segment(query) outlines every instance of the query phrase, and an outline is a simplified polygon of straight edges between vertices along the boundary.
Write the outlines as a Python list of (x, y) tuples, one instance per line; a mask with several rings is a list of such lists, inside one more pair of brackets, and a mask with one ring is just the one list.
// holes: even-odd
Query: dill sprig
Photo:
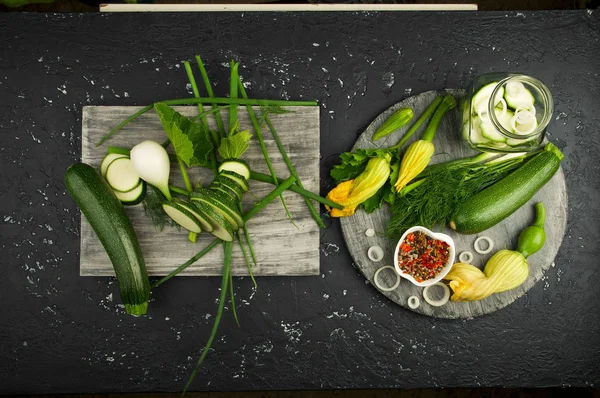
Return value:
[(455, 161), (433, 166), (422, 173), (422, 178), (405, 187), (396, 198), (392, 206), (392, 215), (387, 225), (386, 234), (390, 239), (397, 239), (409, 228), (415, 225), (419, 225), (430, 228), (440, 225), (445, 225), (449, 222), (453, 212), (459, 204), (478, 192), (493, 184), (506, 176), (533, 154), (529, 154), (516, 157), (509, 155), (479, 163)]

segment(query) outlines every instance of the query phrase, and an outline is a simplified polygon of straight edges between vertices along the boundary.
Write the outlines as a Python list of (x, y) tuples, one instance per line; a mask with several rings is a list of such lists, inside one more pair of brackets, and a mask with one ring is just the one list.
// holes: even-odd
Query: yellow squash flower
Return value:
[(328, 194), (326, 198), (345, 207), (341, 210), (333, 208), (327, 207), (331, 217), (341, 217), (350, 216), (354, 214), (358, 205), (359, 205), (372, 196), (385, 184), (389, 177), (391, 156), (387, 153), (382, 157), (374, 157), (369, 160), (365, 169), (357, 178), (340, 183), (332, 190)]

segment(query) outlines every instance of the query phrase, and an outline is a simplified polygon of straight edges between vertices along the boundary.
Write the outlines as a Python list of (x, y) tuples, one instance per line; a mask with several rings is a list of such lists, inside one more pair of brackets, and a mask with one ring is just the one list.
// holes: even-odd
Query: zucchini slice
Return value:
[(525, 106), (533, 106), (534, 102), (534, 97), (531, 92), (527, 89), (523, 83), (518, 81), (510, 82), (506, 83), (506, 89), (504, 95), (507, 105), (515, 110), (520, 107)]
[[(491, 82), (480, 88), (473, 96), (471, 101), (472, 111), (473, 114), (479, 114), (482, 107), (487, 114), (487, 106), (490, 97), (492, 93), (498, 84), (498, 82)], [(496, 96), (495, 100), (494, 105), (497, 105), (501, 100), (505, 92), (504, 88), (500, 88)]]
[(199, 201), (193, 201), (192, 203), (195, 207), (198, 212), (207, 218), (210, 222), (213, 228), (210, 232), (212, 234), (216, 237), (224, 241), (230, 242), (233, 241), (234, 235), (234, 231), (231, 223), (217, 211), (212, 207), (203, 202)]
[(195, 216), (186, 209), (175, 202), (171, 201), (162, 204), (163, 209), (167, 215), (171, 218), (178, 224), (184, 228), (191, 232), (200, 233), (202, 230), (199, 222)]
[(245, 191), (241, 188), (237, 182), (230, 178), (225, 176), (217, 176), (211, 185), (215, 183), (215, 186), (219, 186), (227, 188), (230, 191), (234, 193), (238, 200), (242, 200)]
[(100, 173), (102, 177), (106, 177), (106, 171), (110, 163), (115, 160), (119, 158), (126, 158), (127, 156), (128, 155), (110, 153), (105, 156), (100, 165)]
[(195, 190), (191, 195), (191, 201), (200, 201), (212, 207), (224, 217), (231, 225), (235, 231), (244, 226), (243, 219), (237, 208), (237, 204), (228, 196), (220, 192), (203, 188)]
[(247, 180), (250, 176), (250, 169), (247, 163), (240, 159), (230, 159), (222, 161), (218, 168), (218, 171), (221, 172), (225, 170), (234, 172), (243, 177)]
[(218, 184), (211, 184), (209, 188), (214, 191), (219, 192), (226, 195), (233, 201), (239, 201), (239, 199), (236, 193), (225, 186), (217, 183)]
[(197, 205), (202, 203), (195, 203), (174, 198), (173, 201), (174, 201), (183, 208), (185, 209), (194, 216), (195, 216), (201, 227), (203, 231), (212, 232), (213, 226), (210, 220), (200, 211)]
[(112, 161), (107, 168), (106, 173), (106, 179), (109, 184), (114, 190), (122, 192), (128, 192), (136, 188), (140, 182), (140, 178), (133, 167), (131, 160), (127, 157), (121, 157), (123, 158), (118, 158)]
[(135, 205), (141, 202), (145, 195), (146, 189), (146, 185), (144, 181), (140, 181), (137, 187), (132, 190), (128, 192), (120, 192), (113, 189), (113, 191), (118, 199), (125, 205)]
[[(496, 130), (492, 122), (486, 115), (486, 118), (480, 118), (481, 122), (480, 121), (481, 133), (483, 136), (491, 141), (498, 142), (505, 142), (508, 138)], [(497, 120), (500, 122), (500, 125), (510, 132), (514, 132), (511, 126), (511, 121), (514, 116), (513, 112), (507, 109), (503, 114), (502, 110), (496, 108), (495, 111)]]
[(249, 187), (248, 182), (246, 178), (245, 178), (241, 175), (235, 172), (227, 170), (224, 170), (220, 172), (219, 176), (225, 177), (230, 179), (234, 182), (241, 188), (244, 193), (249, 191)]

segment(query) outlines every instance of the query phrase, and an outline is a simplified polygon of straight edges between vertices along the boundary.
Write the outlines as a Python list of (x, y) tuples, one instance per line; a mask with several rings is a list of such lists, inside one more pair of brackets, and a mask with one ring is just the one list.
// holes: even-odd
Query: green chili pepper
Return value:
[(522, 231), (518, 239), (518, 247), (517, 251), (527, 257), (533, 254), (541, 249), (545, 243), (546, 235), (544, 229), (546, 211), (543, 203), (540, 202), (535, 205), (536, 215), (535, 223)]

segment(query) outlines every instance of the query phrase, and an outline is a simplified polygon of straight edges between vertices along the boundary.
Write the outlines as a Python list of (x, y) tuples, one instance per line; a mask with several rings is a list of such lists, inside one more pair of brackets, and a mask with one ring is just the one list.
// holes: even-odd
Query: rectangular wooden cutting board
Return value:
[[(301, 276), (316, 275), (320, 274), (319, 251), (319, 229), (310, 214), (302, 196), (288, 191), (283, 196), (295, 224), (290, 223), (280, 200), (273, 201), (247, 224), (258, 263), (252, 270), (255, 276)], [(96, 147), (96, 142), (113, 127), (142, 107), (101, 106), (87, 106), (83, 108), (82, 129), (82, 161), (98, 168), (110, 145), (130, 148), (144, 140), (164, 141), (166, 137), (160, 121), (154, 111), (148, 112), (125, 127), (100, 147)], [(161, 231), (156, 229), (140, 205), (126, 207), (126, 211), (131, 220), (141, 245), (149, 275), (165, 275), (199, 252), (215, 238), (211, 234), (202, 233), (195, 244), (188, 241), (186, 231), (167, 226)], [(305, 188), (315, 193), (319, 192), (319, 107), (290, 107), (294, 112), (269, 116)], [(81, 231), (80, 276), (114, 276), (112, 264), (87, 220), (82, 216)], [(183, 271), (179, 275), (198, 276), (222, 275), (223, 255), (222, 247), (218, 246), (195, 264)], [(262, 129), (263, 135), (276, 175), (281, 178), (289, 178), (289, 172), (268, 129)], [(250, 180), (250, 192), (244, 196), (243, 206), (246, 211), (275, 187), (270, 184)], [(254, 171), (269, 173), (257, 140), (253, 137), (250, 147), (243, 157)], [(234, 275), (249, 275), (239, 244), (234, 243), (232, 270)], [(191, 180), (206, 186), (212, 179), (212, 172), (194, 167), (190, 172)], [(247, 112), (240, 106), (238, 114), (241, 129), (248, 129), (254, 134)], [(170, 183), (180, 187), (184, 186), (177, 164), (172, 166)], [(179, 112), (188, 117), (198, 114), (198, 107), (174, 107)], [(215, 129), (214, 119), (209, 118), (209, 125)], [(227, 112), (222, 112), (223, 118), (227, 121)]]

